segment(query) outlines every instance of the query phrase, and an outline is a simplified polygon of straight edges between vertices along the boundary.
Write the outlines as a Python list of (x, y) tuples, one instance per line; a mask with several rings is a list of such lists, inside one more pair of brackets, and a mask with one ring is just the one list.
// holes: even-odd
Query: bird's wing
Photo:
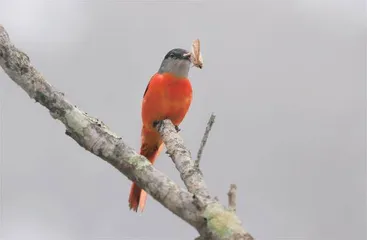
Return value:
[(143, 96), (144, 98), (146, 94), (150, 84), (150, 82), (149, 82), (144, 92)]

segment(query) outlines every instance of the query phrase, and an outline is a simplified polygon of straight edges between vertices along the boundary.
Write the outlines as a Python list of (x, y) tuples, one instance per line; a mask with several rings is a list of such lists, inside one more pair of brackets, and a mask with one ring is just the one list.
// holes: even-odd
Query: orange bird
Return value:
[[(157, 73), (152, 76), (144, 93), (142, 104), (142, 118), (141, 143), (140, 154), (144, 156), (153, 164), (163, 146), (163, 143), (159, 133), (153, 126), (154, 122), (166, 119), (170, 119), (177, 129), (179, 124), (181, 123), (189, 109), (192, 99), (192, 87), (188, 77), (191, 61), (191, 53), (183, 49), (177, 48), (168, 52), (164, 58)], [(133, 183), (131, 187), (129, 199), (129, 207), (135, 211), (139, 209), (143, 211), (146, 203), (147, 193), (143, 190)]]

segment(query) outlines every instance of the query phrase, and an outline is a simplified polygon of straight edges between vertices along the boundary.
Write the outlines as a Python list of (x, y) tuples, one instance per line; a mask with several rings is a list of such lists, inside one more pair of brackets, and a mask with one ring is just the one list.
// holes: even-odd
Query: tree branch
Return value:
[[(116, 168), (132, 181), (134, 181), (164, 206), (174, 213), (193, 225), (197, 224), (198, 218), (196, 207), (192, 203), (192, 195), (173, 182), (165, 175), (152, 166), (146, 158), (138, 154), (124, 142), (122, 138), (109, 130), (107, 126), (97, 119), (91, 117), (66, 100), (63, 94), (59, 92), (47, 82), (43, 77), (30, 63), (29, 57), (12, 44), (4, 28), (0, 24), (0, 65), (13, 81), (23, 88), (31, 98), (38, 102), (49, 110), (52, 117), (62, 122), (66, 128), (66, 134), (75, 140), (81, 147), (105, 160)], [(183, 206), (177, 205), (176, 201), (180, 202)], [(183, 209), (182, 206), (186, 207), (190, 210)]]
[[(243, 228), (240, 221), (236, 215), (211, 198), (209, 194), (200, 171), (193, 170), (193, 162), (188, 151), (184, 146), (182, 140), (175, 131), (171, 121), (164, 121), (160, 128), (160, 132), (181, 176), (190, 192), (187, 191), (169, 179), (166, 175), (159, 171), (144, 157), (138, 154), (119, 137), (108, 128), (103, 122), (84, 113), (64, 98), (64, 94), (58, 91), (44, 79), (42, 75), (31, 65), (29, 57), (12, 44), (5, 29), (0, 24), (0, 65), (11, 79), (16, 83), (33, 99), (48, 109), (52, 117), (66, 125), (66, 134), (76, 141), (83, 148), (111, 164), (129, 179), (134, 182), (165, 207), (198, 230), (201, 239), (228, 240), (235, 240), (240, 239), (249, 240), (254, 239)], [(199, 197), (202, 209), (198, 209), (196, 202)]]
[(165, 120), (158, 123), (156, 127), (160, 133), (164, 143), (167, 149), (167, 152), (174, 162), (177, 169), (181, 173), (181, 178), (185, 184), (189, 192), (195, 195), (209, 199), (209, 192), (203, 178), (201, 171), (195, 167), (194, 161), (192, 161), (190, 152), (185, 146), (183, 140), (177, 132), (174, 126), (170, 120)]
[(201, 142), (200, 147), (198, 151), (196, 161), (195, 163), (197, 167), (199, 167), (201, 158), (202, 157), (202, 153), (206, 144), (207, 140), (209, 136), (209, 134), (215, 121), (215, 117), (217, 117), (212, 113), (208, 121), (203, 137)]
[(236, 212), (236, 196), (237, 188), (236, 184), (231, 184), (230, 187), (228, 194), (227, 192), (228, 198), (228, 208), (233, 211)]

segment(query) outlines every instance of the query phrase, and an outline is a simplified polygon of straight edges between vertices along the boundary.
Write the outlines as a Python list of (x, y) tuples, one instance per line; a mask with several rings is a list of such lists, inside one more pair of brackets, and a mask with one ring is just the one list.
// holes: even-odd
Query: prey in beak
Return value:
[(200, 41), (201, 40), (197, 39), (193, 41), (192, 46), (191, 57), (191, 61), (193, 65), (194, 66), (199, 68), (202, 69), (203, 65), (203, 60), (200, 49)]

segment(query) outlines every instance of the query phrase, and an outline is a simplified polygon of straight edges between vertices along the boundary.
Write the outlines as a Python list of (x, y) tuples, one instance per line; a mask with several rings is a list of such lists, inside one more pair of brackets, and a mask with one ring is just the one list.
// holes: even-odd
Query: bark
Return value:
[(65, 125), (66, 129), (65, 133), (77, 142), (81, 147), (104, 160), (112, 165), (129, 179), (135, 182), (157, 201), (173, 213), (192, 226), (200, 233), (199, 239), (235, 240), (240, 239), (249, 240), (254, 239), (243, 228), (239, 219), (232, 210), (226, 208), (210, 195), (201, 172), (192, 159), (189, 151), (170, 120), (161, 121), (157, 125), (157, 129), (160, 133), (167, 148), (167, 151), (175, 164), (188, 190), (182, 188), (153, 166), (145, 157), (140, 155), (132, 148), (126, 144), (124, 140), (113, 132), (100, 120), (90, 116), (65, 99), (63, 93), (54, 88), (32, 65), (28, 56), (13, 45), (4, 27), (0, 25), (0, 65), (8, 76), (17, 84), (33, 99), (49, 110), (52, 117)]

